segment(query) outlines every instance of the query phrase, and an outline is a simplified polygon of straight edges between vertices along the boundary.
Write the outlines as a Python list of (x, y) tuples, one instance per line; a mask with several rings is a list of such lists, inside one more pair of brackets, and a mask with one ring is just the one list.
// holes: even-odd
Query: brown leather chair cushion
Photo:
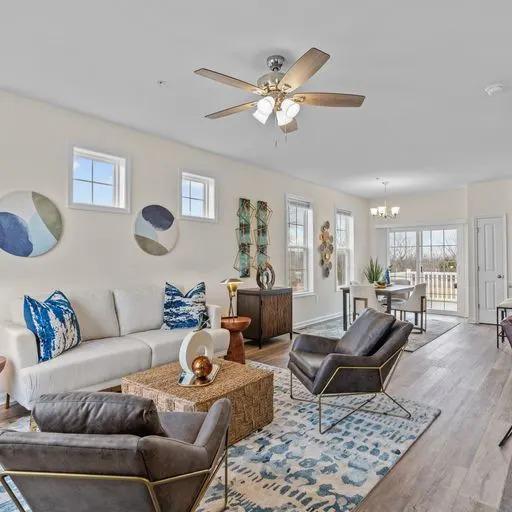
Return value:
[(304, 372), (309, 378), (314, 379), (322, 363), (327, 354), (311, 352), (300, 350), (296, 350), (289, 353), (290, 361), (292, 362)]
[(384, 336), (386, 336), (395, 322), (395, 318), (391, 315), (379, 312), (371, 308), (368, 308), (363, 311), (336, 345), (335, 352), (348, 355), (359, 356), (364, 356), (370, 354), (374, 348)]
[(156, 408), (152, 400), (131, 395), (116, 393), (68, 392), (64, 393), (44, 395), (39, 398), (34, 407), (32, 413), (35, 421), (42, 432), (89, 434), (129, 434), (139, 436), (158, 435), (165, 436), (165, 432), (161, 425)]

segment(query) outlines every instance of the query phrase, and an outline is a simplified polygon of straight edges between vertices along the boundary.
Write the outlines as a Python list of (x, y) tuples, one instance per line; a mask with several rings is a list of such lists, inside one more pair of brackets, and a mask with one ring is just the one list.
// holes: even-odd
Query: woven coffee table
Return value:
[(230, 399), (233, 410), (229, 433), (229, 444), (233, 444), (273, 421), (273, 372), (225, 360), (215, 359), (215, 363), (222, 366), (214, 382), (208, 386), (198, 387), (182, 387), (177, 384), (178, 377), (181, 372), (181, 368), (178, 362), (164, 365), (124, 377), (122, 381), (122, 392), (152, 399), (156, 405), (157, 409), (162, 412), (175, 411), (199, 411), (206, 412), (216, 400), (225, 397)]

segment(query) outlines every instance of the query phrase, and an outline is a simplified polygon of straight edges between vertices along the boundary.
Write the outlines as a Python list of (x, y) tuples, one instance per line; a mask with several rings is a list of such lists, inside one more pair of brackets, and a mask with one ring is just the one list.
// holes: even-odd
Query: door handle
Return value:
[(498, 279), (502, 279), (505, 277), (501, 274), (497, 274), (496, 278), (497, 277)]

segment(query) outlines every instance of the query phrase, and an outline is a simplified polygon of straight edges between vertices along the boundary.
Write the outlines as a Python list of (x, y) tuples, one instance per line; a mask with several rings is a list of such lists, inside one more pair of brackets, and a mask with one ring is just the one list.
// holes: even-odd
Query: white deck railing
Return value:
[(412, 285), (422, 282), (427, 282), (427, 296), (428, 300), (437, 301), (457, 302), (457, 272), (423, 272), (418, 281), (416, 272), (410, 270), (402, 272), (393, 272), (392, 276), (397, 279), (409, 279)]

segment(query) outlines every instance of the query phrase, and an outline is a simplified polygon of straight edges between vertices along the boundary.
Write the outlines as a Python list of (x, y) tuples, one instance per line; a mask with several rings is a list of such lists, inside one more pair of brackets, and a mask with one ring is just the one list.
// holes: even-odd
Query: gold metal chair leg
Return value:
[(3, 486), (10, 498), (14, 503), (19, 512), (26, 512), (26, 510), (24, 509), (16, 496), (5, 479), (7, 477), (4, 476), (0, 477), (0, 478), (2, 486)]
[[(359, 410), (361, 409), (374, 399), (375, 399), (376, 395), (377, 394), (373, 394), (370, 398), (362, 402), (360, 405), (353, 409), (347, 414), (343, 416), (334, 423), (327, 427), (326, 429), (322, 430), (322, 412), (321, 403), (322, 395), (318, 395), (318, 402), (319, 422), (318, 420), (319, 432), (320, 434), (324, 434)], [(336, 405), (336, 407), (341, 407), (348, 408), (350, 407), (344, 406), (340, 406)]]
[(228, 433), (226, 433), (225, 456), (224, 454), (225, 459), (224, 464), (224, 507), (223, 511), (228, 509)]
[(388, 398), (401, 409), (407, 414), (407, 419), (413, 418), (412, 417), (412, 415), (410, 411), (409, 411), (404, 407), (396, 400), (390, 395), (385, 391), (383, 389), (382, 393)]

